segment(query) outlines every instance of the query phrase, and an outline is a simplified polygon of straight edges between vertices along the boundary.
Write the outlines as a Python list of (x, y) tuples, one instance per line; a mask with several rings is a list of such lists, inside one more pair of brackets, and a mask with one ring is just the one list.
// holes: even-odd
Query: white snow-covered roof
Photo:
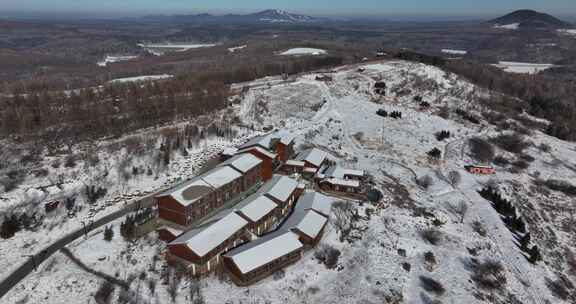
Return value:
[(262, 186), (259, 192), (263, 194), (266, 194), (283, 202), (286, 202), (290, 196), (296, 189), (298, 186), (298, 182), (295, 180), (286, 176), (274, 175), (271, 180)]
[(322, 150), (315, 148), (310, 148), (312, 149), (305, 150), (300, 153), (296, 158), (296, 160), (303, 161), (305, 161), (317, 167), (320, 167), (321, 165), (328, 156), (328, 153)]
[(169, 226), (164, 226), (160, 228), (157, 229), (160, 230), (165, 230), (171, 233), (172, 235), (177, 236), (181, 235), (184, 231), (179, 229), (174, 228)]
[(189, 181), (185, 182), (178, 186), (170, 190), (164, 192), (157, 197), (170, 196), (184, 206), (188, 206), (192, 204), (201, 198), (210, 193), (215, 189), (212, 186), (199, 177), (197, 177)]
[(285, 145), (289, 145), (295, 140), (295, 136), (285, 130), (281, 130), (274, 133), (274, 135), (275, 137), (280, 139), (280, 142), (284, 144)]
[(246, 226), (249, 223), (236, 213), (232, 212), (231, 213), (214, 223), (203, 229), (195, 229), (172, 242), (168, 245), (181, 244), (186, 244), (188, 248), (197, 254), (199, 257), (203, 257)]
[(319, 169), (315, 168), (307, 167), (308, 168), (304, 168), (303, 171), (306, 172), (315, 174), (318, 170)]
[(260, 153), (271, 159), (275, 159), (277, 155), (261, 147), (257, 146), (252, 146), (254, 147), (249, 147), (238, 150), (237, 153), (243, 153), (247, 152), (251, 150), (255, 150)]
[(242, 153), (244, 154), (239, 154), (231, 158), (220, 164), (220, 166), (224, 166), (228, 165), (241, 172), (245, 173), (262, 163), (262, 160), (251, 154), (247, 153)]
[(265, 265), (281, 257), (301, 249), (303, 245), (299, 240), (298, 236), (294, 233), (289, 231), (278, 234), (274, 233), (263, 237), (257, 240), (241, 246), (224, 255), (230, 258), (242, 273), (245, 274)]
[(201, 176), (202, 180), (208, 184), (215, 188), (219, 188), (233, 181), (242, 177), (241, 173), (229, 166), (221, 166), (223, 167), (218, 167), (209, 171)]
[(360, 187), (360, 182), (357, 180), (348, 180), (336, 178), (329, 178), (331, 179), (326, 179), (321, 182), (324, 182), (329, 183), (333, 185), (336, 185), (348, 187), (352, 187), (356, 188)]
[(285, 164), (289, 166), (300, 167), (304, 167), (305, 163), (303, 161), (293, 160), (287, 160)]
[(326, 224), (328, 220), (326, 217), (317, 212), (313, 210), (307, 210), (301, 218), (299, 218), (297, 224), (291, 229), (296, 229), (313, 239), (316, 238), (322, 229)]
[(296, 204), (297, 208), (305, 210), (308, 209), (312, 209), (326, 216), (329, 216), (331, 210), (332, 204), (334, 201), (333, 199), (327, 196), (320, 193), (313, 191), (305, 192), (298, 200)]
[(356, 170), (344, 168), (340, 166), (332, 166), (327, 169), (323, 173), (325, 177), (331, 177), (335, 178), (344, 179), (346, 175), (347, 176), (351, 176), (362, 177), (364, 176), (364, 171), (360, 170)]
[(238, 150), (237, 148), (232, 147), (228, 147), (223, 150), (222, 154), (228, 156), (232, 156), (236, 154)]
[(258, 221), (278, 207), (277, 204), (267, 197), (261, 194), (256, 193), (243, 201), (236, 205), (237, 212), (254, 222)]
[(239, 149), (243, 149), (254, 146), (259, 146), (269, 150), (273, 148), (273, 140), (278, 140), (285, 145), (288, 145), (294, 141), (295, 137), (285, 130), (275, 132), (255, 137), (239, 147)]

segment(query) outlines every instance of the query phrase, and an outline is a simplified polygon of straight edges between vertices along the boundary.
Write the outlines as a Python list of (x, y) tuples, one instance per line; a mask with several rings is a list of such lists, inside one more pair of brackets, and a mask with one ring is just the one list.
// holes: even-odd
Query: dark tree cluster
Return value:
[(427, 155), (431, 158), (437, 160), (441, 159), (442, 155), (442, 151), (441, 150), (437, 148), (433, 148), (433, 149), (427, 152)]
[(389, 116), (387, 115), (389, 115), (387, 111), (383, 109), (379, 109), (376, 114), (380, 116), (385, 118)]
[(4, 216), (4, 220), (0, 226), (0, 237), (4, 239), (8, 239), (14, 236), (18, 232), (24, 229), (26, 230), (33, 231), (41, 225), (44, 218), (36, 213), (32, 214), (31, 216), (26, 213), (17, 214), (13, 213), (13, 214)]
[(530, 247), (531, 236), (527, 229), (525, 222), (521, 216), (517, 214), (517, 211), (512, 202), (502, 197), (500, 193), (491, 187), (487, 187), (479, 191), (479, 194), (485, 199), (489, 201), (494, 209), (500, 214), (505, 225), (515, 237), (518, 243), (518, 247), (526, 254), (528, 261), (535, 264), (542, 259), (539, 249), (536, 245)]
[(480, 124), (480, 119), (475, 115), (469, 112), (462, 109), (456, 109), (454, 112), (463, 119), (468, 121), (474, 124)]
[(106, 189), (102, 187), (98, 187), (93, 185), (89, 186), (91, 185), (85, 187), (85, 196), (89, 204), (94, 204), (100, 199), (104, 197), (107, 193), (107, 189)]
[(450, 131), (444, 130), (442, 131), (440, 131), (435, 134), (436, 138), (438, 141), (442, 141), (451, 137), (451, 135)]
[(480, 162), (486, 163), (494, 161), (495, 153), (494, 148), (491, 143), (479, 137), (474, 137), (469, 139), (468, 143), (470, 147), (470, 151), (474, 159)]
[(124, 221), (120, 224), (120, 233), (124, 238), (129, 239), (136, 237), (137, 227), (143, 224), (149, 220), (154, 216), (152, 208), (145, 208), (137, 211), (133, 214), (130, 214), (126, 216)]
[(444, 58), (436, 56), (432, 56), (418, 53), (411, 51), (402, 51), (395, 54), (395, 58), (409, 61), (413, 61), (422, 63), (435, 66), (443, 66), (446, 64), (446, 60)]
[(394, 112), (391, 112), (389, 116), (392, 118), (397, 119), (401, 119), (402, 117), (402, 112), (396, 111), (392, 111)]

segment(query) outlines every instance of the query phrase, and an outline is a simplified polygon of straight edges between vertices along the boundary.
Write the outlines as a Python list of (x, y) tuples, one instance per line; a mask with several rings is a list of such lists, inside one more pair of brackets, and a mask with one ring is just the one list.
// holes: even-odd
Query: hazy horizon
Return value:
[(236, 13), (241, 14), (251, 13), (267, 9), (280, 9), (295, 13), (328, 17), (359, 18), (382, 18), (406, 20), (411, 19), (465, 20), (484, 19), (499, 16), (520, 9), (532, 9), (560, 17), (573, 19), (576, 15), (576, 5), (573, 0), (555, 0), (551, 1), (531, 0), (510, 0), (505, 2), (493, 0), (486, 0), (482, 2), (472, 1), (442, 0), (431, 2), (426, 2), (415, 0), (394, 1), (386, 0), (356, 0), (351, 8), (350, 2), (341, 0), (319, 0), (314, 2), (301, 0), (287, 1), (274, 1), (252, 0), (244, 1), (239, 9), (234, 7), (240, 5), (230, 0), (197, 1), (193, 3), (181, 0), (167, 0), (163, 1), (145, 0), (125, 0), (120, 3), (114, 0), (102, 0), (97, 2), (82, 0), (53, 0), (49, 2), (42, 0), (2, 0), (3, 12), (0, 12), (0, 18), (68, 17), (79, 18), (109, 18), (136, 17), (148, 15), (193, 14), (205, 13), (218, 14)]

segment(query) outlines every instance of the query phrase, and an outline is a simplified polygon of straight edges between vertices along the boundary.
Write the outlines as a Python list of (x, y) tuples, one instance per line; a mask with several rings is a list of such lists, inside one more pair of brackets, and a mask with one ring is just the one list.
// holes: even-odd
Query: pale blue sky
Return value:
[(499, 15), (519, 8), (529, 8), (554, 14), (567, 15), (576, 15), (576, 0), (429, 0), (276, 0), (207, 0), (203, 1), (185, 0), (0, 0), (0, 13), (9, 11), (32, 12), (49, 12), (56, 13), (77, 12), (108, 13), (131, 15), (158, 13), (195, 13), (206, 12), (219, 13), (238, 12), (243, 13), (270, 8), (284, 9), (289, 11), (314, 15), (384, 15), (388, 16), (401, 15), (429, 15), (448, 16), (453, 15), (482, 16)]

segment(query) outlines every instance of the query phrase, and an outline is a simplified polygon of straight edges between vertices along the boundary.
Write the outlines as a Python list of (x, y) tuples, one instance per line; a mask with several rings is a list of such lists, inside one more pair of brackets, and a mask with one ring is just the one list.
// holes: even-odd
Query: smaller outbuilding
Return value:
[(480, 175), (491, 175), (496, 173), (496, 171), (492, 166), (474, 165), (468, 165), (470, 166), (465, 166), (465, 169), (470, 173)]
[(312, 148), (303, 151), (299, 153), (295, 159), (297, 161), (303, 162), (305, 167), (310, 168), (319, 168), (323, 166), (327, 162), (329, 154), (327, 152), (317, 148)]

